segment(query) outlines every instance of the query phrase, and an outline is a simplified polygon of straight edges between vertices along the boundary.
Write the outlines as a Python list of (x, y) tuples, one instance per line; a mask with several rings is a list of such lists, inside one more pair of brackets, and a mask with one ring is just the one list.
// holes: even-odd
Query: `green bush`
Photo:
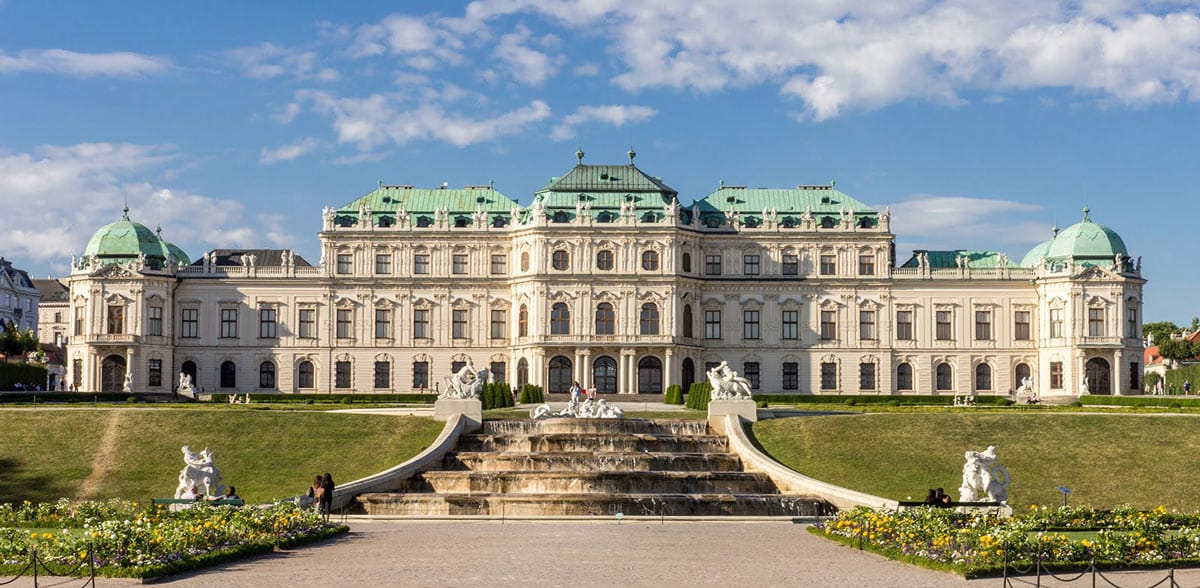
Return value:
[[(353, 402), (359, 404), (382, 403), (423, 403), (432, 404), (438, 396), (434, 394), (303, 394), (281, 393), (260, 393), (256, 392), (252, 394), (254, 403), (311, 404), (341, 404), (345, 398), (351, 398)], [(227, 403), (229, 394), (221, 393), (210, 395), (213, 403)], [(93, 395), (87, 394), (81, 397), (86, 400), (91, 400)]]
[(1083, 403), (1077, 400), (1070, 403), (1070, 406), (1075, 407), (1082, 407)]
[(857, 402), (855, 398), (846, 398), (843, 403), (844, 405), (849, 406), (854, 406), (858, 403)]
[(544, 402), (544, 396), (543, 389), (539, 386), (528, 383), (521, 387), (520, 396), (520, 402), (523, 404), (539, 404)]
[(1167, 396), (1134, 397), (1126, 396), (1084, 395), (1079, 397), (1080, 405), (1103, 406), (1124, 406), (1147, 407), (1170, 407), (1174, 405), (1182, 407), (1200, 407), (1200, 399), (1192, 398), (1179, 398)]
[(764, 399), (758, 399), (753, 402), (755, 402), (756, 408), (768, 408), (768, 401)]
[(1010, 398), (1003, 398), (995, 404), (1002, 406), (1010, 406), (1015, 404), (1014, 400)]
[(1190, 364), (1175, 368), (1166, 372), (1166, 379), (1165, 386), (1168, 393), (1183, 394), (1183, 386), (1185, 381), (1190, 381), (1192, 388), (1192, 394), (1196, 393), (1197, 386), (1200, 386), (1200, 364)]
[(136, 404), (137, 400), (136, 396), (129, 396), (125, 401), (129, 404)]
[(707, 410), (711, 397), (711, 383), (707, 382), (698, 382), (691, 384), (687, 395), (686, 406), (694, 410)]
[(664, 395), (664, 404), (679, 405), (684, 403), (683, 395), (681, 387), (674, 384), (668, 387)]
[(35, 385), (46, 386), (48, 376), (46, 367), (39, 364), (16, 363), (0, 362), (0, 390), (13, 390), (18, 382), (30, 388)]
[(886, 404), (887, 406), (892, 407), (899, 407), (900, 405), (900, 401), (898, 400), (892, 399), (894, 400), (889, 400)]

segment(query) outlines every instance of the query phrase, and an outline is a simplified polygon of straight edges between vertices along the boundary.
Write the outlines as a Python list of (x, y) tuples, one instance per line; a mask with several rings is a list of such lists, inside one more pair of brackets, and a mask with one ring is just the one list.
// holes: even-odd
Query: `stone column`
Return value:
[(534, 353), (530, 368), (530, 382), (538, 386), (545, 388), (545, 351), (542, 349), (536, 349)]
[(1113, 395), (1123, 395), (1127, 389), (1125, 387), (1127, 384), (1123, 375), (1124, 374), (1122, 352), (1120, 349), (1113, 352), (1113, 363), (1110, 372), (1110, 377)]
[(581, 373), (579, 380), (584, 388), (591, 390), (594, 385), (593, 381), (590, 357), (591, 353), (591, 349), (584, 349), (579, 351), (579, 361)]
[(663, 388), (664, 392), (673, 382), (672, 376), (674, 372), (673, 357), (673, 350), (670, 348), (666, 348), (664, 356), (663, 383)]
[(633, 350), (627, 349), (621, 349), (621, 367), (619, 393), (626, 394), (636, 394), (636, 389), (634, 383), (635, 381), (633, 373), (634, 371)]

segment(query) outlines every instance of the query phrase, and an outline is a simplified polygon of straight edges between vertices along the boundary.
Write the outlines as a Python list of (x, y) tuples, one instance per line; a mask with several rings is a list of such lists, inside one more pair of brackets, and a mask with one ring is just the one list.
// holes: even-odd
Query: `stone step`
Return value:
[(497, 471), (493, 472), (451, 471), (432, 471), (420, 474), (411, 481), (411, 490), (439, 493), (553, 494), (768, 494), (778, 492), (770, 479), (760, 474), (741, 472), (611, 472), (554, 472)]
[(510, 471), (545, 472), (551, 471), (560, 472), (662, 471), (717, 472), (738, 472), (743, 468), (737, 456), (727, 453), (635, 452), (599, 452), (589, 451), (567, 452), (542, 452), (512, 451), (508, 452), (461, 452), (448, 454), (444, 460), (446, 469), (485, 472)]
[(630, 516), (822, 516), (834, 513), (834, 508), (818, 496), (740, 493), (710, 494), (682, 494), (678, 493), (656, 494), (495, 494), (489, 493), (453, 494), (368, 493), (359, 496), (360, 503), (368, 515), (437, 516), (458, 515), (497, 516), (598, 516), (611, 517), (619, 513)]
[(587, 434), (640, 434), (682, 436), (702, 436), (711, 434), (706, 421), (627, 419), (595, 419), (549, 418), (538, 420), (488, 420), (483, 423), (482, 434), (487, 435)]
[(513, 451), (536, 452), (569, 452), (574, 451), (652, 453), (681, 452), (686, 453), (723, 453), (728, 451), (727, 439), (721, 436), (707, 435), (680, 436), (625, 433), (591, 433), (587, 434), (571, 433), (523, 433), (519, 434), (477, 434), (460, 436), (457, 449), (467, 452), (500, 452)]

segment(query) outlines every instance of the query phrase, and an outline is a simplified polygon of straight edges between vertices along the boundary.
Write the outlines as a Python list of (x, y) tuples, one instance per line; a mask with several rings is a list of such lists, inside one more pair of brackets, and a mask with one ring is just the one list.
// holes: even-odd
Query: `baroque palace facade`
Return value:
[(431, 391), (467, 361), (491, 369), (498, 381), (540, 384), (552, 392), (565, 391), (573, 380), (602, 393), (660, 393), (668, 386), (703, 380), (705, 369), (725, 359), (761, 393), (822, 394), (1013, 394), (1027, 377), (1040, 395), (1123, 394), (1140, 388), (1142, 270), (1114, 231), (1085, 218), (1029, 252), (1020, 262), (989, 251), (919, 251), (897, 266), (889, 212), (874, 210), (828, 184), (771, 190), (726, 185), (686, 207), (672, 188), (635, 166), (632, 150), (627, 165), (591, 165), (581, 162), (537, 192), (525, 208), (488, 185), (455, 189), (384, 185), (338, 209), (323, 210), (320, 263), (314, 266), (289, 250), (213, 250), (193, 261), (159, 234), (125, 217), (98, 230), (72, 265), (67, 379), (73, 389), (171, 393), (183, 372), (207, 392), (383, 393)]

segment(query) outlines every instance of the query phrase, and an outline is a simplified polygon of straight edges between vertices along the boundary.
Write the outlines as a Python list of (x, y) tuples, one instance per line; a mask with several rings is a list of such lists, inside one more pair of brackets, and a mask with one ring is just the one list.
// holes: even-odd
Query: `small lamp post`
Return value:
[(1068, 495), (1072, 493), (1071, 489), (1062, 485), (1056, 487), (1058, 491), (1062, 493), (1063, 497), (1063, 507), (1067, 507)]

